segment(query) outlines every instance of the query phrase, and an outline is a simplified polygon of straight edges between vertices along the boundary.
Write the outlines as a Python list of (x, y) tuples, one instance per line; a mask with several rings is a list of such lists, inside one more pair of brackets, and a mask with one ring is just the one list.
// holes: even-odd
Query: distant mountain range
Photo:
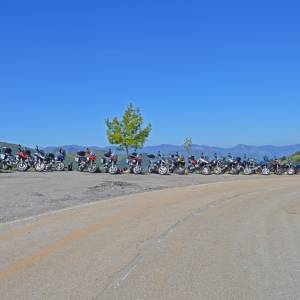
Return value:
[[(278, 157), (289, 156), (295, 153), (300, 151), (300, 144), (284, 146), (274, 146), (270, 145), (258, 146), (253, 146), (240, 144), (233, 147), (227, 148), (209, 146), (203, 145), (199, 145), (195, 144), (192, 146), (193, 154), (197, 156), (201, 155), (202, 151), (206, 155), (211, 157), (216, 153), (220, 156), (227, 156), (229, 152), (234, 156), (243, 156), (246, 154), (247, 156), (259, 159), (263, 158), (264, 156), (273, 157)], [(114, 151), (118, 153), (125, 153), (117, 149), (119, 148), (114, 146), (110, 147), (87, 146), (75, 145), (65, 145), (61, 146), (54, 146), (42, 148), (47, 152), (55, 152), (60, 147), (64, 148), (68, 153), (73, 154), (79, 151), (87, 148), (87, 147), (97, 152), (105, 152), (110, 148)], [(146, 146), (142, 148), (139, 152), (144, 153), (152, 153), (156, 154), (159, 150), (162, 154), (169, 155), (167, 154), (178, 152), (186, 155), (184, 148), (180, 145), (162, 144), (161, 145), (151, 146)], [(15, 153), (17, 145), (12, 143), (0, 142), (0, 147), (11, 147)]]
[[(227, 148), (209, 146), (203, 145), (199, 145), (195, 144), (192, 146), (193, 154), (199, 156), (202, 152), (206, 155), (211, 157), (216, 153), (220, 156), (227, 156), (229, 152), (234, 156), (242, 156), (246, 155), (254, 158), (260, 159), (265, 156), (272, 157), (278, 157), (287, 156), (291, 155), (300, 150), (300, 144), (284, 146), (274, 146), (270, 145), (258, 146), (253, 146), (240, 144), (233, 147)], [(178, 152), (186, 155), (184, 148), (180, 145), (162, 144), (161, 145), (151, 146), (146, 146), (142, 148), (139, 152), (144, 153), (156, 153), (159, 151), (163, 154), (167, 154)], [(70, 153), (75, 153), (83, 149), (87, 148), (87, 146), (71, 145), (65, 145), (60, 146)], [(123, 151), (118, 150), (118, 147), (108, 147), (88, 146), (88, 148), (95, 150), (93, 151), (102, 152), (106, 151), (110, 148), (114, 151), (119, 153)], [(51, 152), (55, 151), (59, 147), (47, 147), (43, 150)]]

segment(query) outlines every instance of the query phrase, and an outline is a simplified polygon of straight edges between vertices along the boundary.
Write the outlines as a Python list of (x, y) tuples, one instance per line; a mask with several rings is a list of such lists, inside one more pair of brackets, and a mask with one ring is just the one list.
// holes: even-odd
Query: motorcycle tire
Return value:
[(291, 167), (287, 169), (287, 175), (295, 175), (296, 173), (296, 172), (295, 168)]
[(208, 167), (203, 167), (201, 171), (201, 174), (204, 175), (211, 175), (211, 169)]
[(244, 168), (243, 173), (245, 175), (252, 175), (253, 173), (252, 169), (250, 168), (246, 168), (248, 167)]
[(220, 175), (224, 172), (222, 172), (222, 168), (220, 167), (215, 167), (213, 171), (214, 174), (216, 175)]
[(109, 173), (112, 175), (114, 175), (118, 173), (118, 167), (116, 166), (111, 166), (109, 169)]
[(16, 170), (20, 172), (24, 172), (28, 170), (29, 166), (28, 165), (25, 161), (19, 161), (16, 166)]
[(87, 169), (89, 173), (95, 173), (97, 170), (97, 165), (96, 164), (93, 164), (89, 165)]
[(35, 171), (40, 172), (44, 171), (46, 167), (45, 163), (37, 162), (39, 163), (35, 164), (34, 169), (35, 167)]
[(265, 175), (266, 176), (270, 175), (271, 172), (269, 168), (264, 167), (261, 171), (261, 175)]
[(142, 173), (142, 167), (140, 166), (135, 166), (133, 169), (133, 173), (137, 175)]
[(164, 166), (160, 166), (162, 167), (159, 167), (158, 171), (159, 175), (167, 175), (169, 170), (168, 169), (168, 168)]
[(55, 170), (58, 171), (63, 171), (65, 168), (65, 164), (62, 162), (57, 162), (55, 165)]
[(2, 169), (6, 171), (9, 170), (10, 166), (5, 163), (3, 163), (1, 167), (2, 167)]

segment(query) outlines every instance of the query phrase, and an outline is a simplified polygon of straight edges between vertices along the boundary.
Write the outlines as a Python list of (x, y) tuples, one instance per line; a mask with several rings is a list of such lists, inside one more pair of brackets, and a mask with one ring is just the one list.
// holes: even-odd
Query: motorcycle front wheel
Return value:
[(289, 169), (288, 167), (287, 174), (288, 175), (295, 175), (296, 173), (296, 172), (295, 168), (291, 167)]
[(27, 171), (28, 167), (28, 164), (24, 161), (19, 161), (16, 166), (17, 171), (18, 171), (22, 172)]
[(217, 166), (217, 167), (214, 168), (213, 173), (217, 175), (221, 175), (222, 173), (222, 168)]
[(58, 171), (63, 171), (65, 168), (65, 166), (63, 162), (57, 162), (55, 166), (55, 170)]
[(270, 173), (271, 173), (269, 168), (265, 167), (261, 170), (261, 174), (264, 175), (270, 175)]
[(97, 164), (92, 164), (88, 166), (88, 172), (91, 173), (95, 173), (97, 170)]
[(118, 167), (116, 166), (111, 166), (109, 169), (109, 173), (113, 175), (117, 174), (118, 172)]
[(166, 175), (168, 172), (168, 168), (164, 166), (160, 166), (158, 170), (158, 173), (161, 175)]
[(45, 163), (41, 162), (38, 162), (34, 167), (37, 172), (41, 172), (44, 171), (46, 166), (45, 167)]
[(211, 171), (209, 167), (203, 167), (201, 171), (202, 174), (205, 175), (210, 175), (211, 173)]
[(133, 169), (133, 173), (137, 175), (142, 173), (142, 167), (138, 165), (139, 166), (135, 166)]
[(1, 166), (3, 170), (8, 170), (10, 168), (8, 164), (4, 163), (2, 163), (2, 166)]
[(246, 167), (243, 172), (245, 176), (246, 175), (251, 175), (253, 173), (251, 168)]

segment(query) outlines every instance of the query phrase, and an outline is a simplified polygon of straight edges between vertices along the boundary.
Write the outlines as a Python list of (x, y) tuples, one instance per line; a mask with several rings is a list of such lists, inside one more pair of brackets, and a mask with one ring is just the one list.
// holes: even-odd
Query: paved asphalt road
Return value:
[(110, 200), (105, 200), (17, 221), (0, 224), (0, 299), (186, 299), (300, 299), (300, 177), (271, 177), (252, 177), (246, 180), (242, 179), (167, 189), (117, 197)]

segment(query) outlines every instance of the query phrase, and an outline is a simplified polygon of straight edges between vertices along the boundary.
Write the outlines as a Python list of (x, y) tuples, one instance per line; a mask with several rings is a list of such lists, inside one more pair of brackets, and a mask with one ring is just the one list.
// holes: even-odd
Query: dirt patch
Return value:
[(88, 186), (87, 192), (92, 193), (97, 193), (106, 191), (110, 190), (108, 191), (116, 190), (114, 191), (120, 190), (131, 189), (135, 189), (139, 187), (138, 185), (133, 183), (122, 181), (104, 181), (99, 184), (89, 187)]

